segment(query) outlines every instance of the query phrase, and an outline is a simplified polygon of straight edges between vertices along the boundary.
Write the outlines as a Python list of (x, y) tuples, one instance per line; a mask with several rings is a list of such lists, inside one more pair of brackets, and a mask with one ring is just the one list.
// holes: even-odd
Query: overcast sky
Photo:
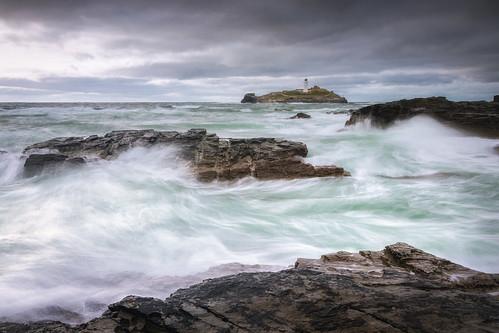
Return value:
[(437, 1), (382, 1), (328, 0), (320, 1), (198, 0), (160, 1), (0, 0), (0, 101), (209, 101), (238, 102), (245, 92), (265, 93), (272, 90), (298, 88), (306, 76), (312, 83), (335, 91), (353, 101), (384, 101), (407, 97), (441, 95), (454, 99), (491, 99), (493, 94), (499, 94), (499, 1)]

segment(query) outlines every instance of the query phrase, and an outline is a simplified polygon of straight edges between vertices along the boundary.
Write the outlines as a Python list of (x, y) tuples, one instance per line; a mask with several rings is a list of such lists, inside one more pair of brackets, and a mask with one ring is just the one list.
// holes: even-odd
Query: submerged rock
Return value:
[(431, 97), (427, 98), (418, 98), (368, 106), (352, 112), (350, 118), (345, 125), (350, 126), (368, 119), (373, 126), (385, 128), (396, 122), (394, 121), (409, 119), (418, 115), (428, 115), (444, 122), (495, 136), (499, 136), (499, 104), (491, 102), (480, 101), (474, 102), (453, 102), (448, 100), (444, 97)]
[(289, 118), (292, 119), (307, 119), (312, 117), (308, 114), (301, 112), (300, 112), (295, 115)]
[(499, 330), (499, 276), (475, 271), (430, 254), (404, 243), (395, 243), (381, 251), (339, 252), (324, 255), (319, 259), (298, 259), (295, 268), (276, 272), (245, 273), (208, 280), (186, 289), (180, 289), (165, 300), (145, 297), (129, 296), (111, 306), (102, 316), (82, 325), (70, 327), (60, 323), (50, 322), (23, 324), (0, 323), (0, 332), (44, 332), (56, 327), (58, 332), (288, 332), (492, 332)]
[(338, 95), (332, 91), (315, 86), (306, 92), (301, 89), (280, 91), (281, 92), (272, 92), (261, 96), (257, 96), (253, 93), (247, 93), (241, 101), (241, 103), (291, 103), (295, 102), (304, 103), (347, 103), (346, 98)]
[(148, 147), (162, 145), (173, 145), (179, 149), (178, 156), (189, 163), (192, 169), (199, 179), (206, 181), (217, 180), (230, 180), (250, 176), (262, 179), (285, 179), (311, 177), (342, 176), (350, 176), (344, 169), (333, 165), (325, 166), (314, 166), (304, 162), (303, 158), (307, 156), (308, 150), (304, 143), (272, 138), (229, 139), (222, 139), (214, 134), (208, 134), (205, 129), (192, 129), (186, 132), (145, 130), (132, 130), (114, 131), (101, 136), (56, 138), (29, 146), (24, 150), (24, 154), (28, 156), (25, 165), (25, 173), (30, 176), (52, 167), (70, 163), (90, 161), (94, 159), (114, 159), (121, 153), (133, 147)]

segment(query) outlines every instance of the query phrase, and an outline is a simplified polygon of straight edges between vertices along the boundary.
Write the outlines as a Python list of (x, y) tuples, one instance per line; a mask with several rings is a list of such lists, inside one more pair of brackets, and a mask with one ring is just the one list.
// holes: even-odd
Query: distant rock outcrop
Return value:
[(301, 112), (300, 112), (295, 115), (289, 118), (292, 119), (308, 119), (312, 117), (309, 114)]
[(499, 276), (475, 271), (430, 254), (404, 243), (388, 245), (383, 251), (338, 252), (324, 255), (319, 259), (297, 259), (295, 268), (276, 272), (244, 273), (208, 280), (185, 289), (180, 289), (164, 300), (145, 297), (129, 296), (114, 304), (100, 317), (78, 326), (71, 326), (55, 322), (39, 322), (23, 324), (0, 323), (0, 332), (23, 332), (27, 333), (44, 332), (76, 333), (99, 332), (199, 332), (212, 333), (227, 332), (338, 332), (349, 333), (450, 332), (499, 332)]
[(493, 102), (499, 103), (499, 95), (495, 95), (493, 99)]
[(241, 103), (290, 103), (294, 102), (307, 103), (347, 103), (346, 98), (338, 95), (332, 91), (315, 86), (306, 92), (300, 89), (286, 91), (274, 92), (261, 96), (257, 96), (253, 93), (247, 93), (241, 101)]
[(132, 130), (114, 131), (101, 136), (94, 135), (86, 137), (72, 137), (56, 138), (26, 147), (24, 153), (27, 158), (24, 165), (25, 171), (28, 177), (47, 169), (52, 169), (69, 164), (80, 164), (97, 159), (114, 159), (121, 153), (133, 147), (148, 147), (162, 145), (172, 145), (177, 148), (179, 157), (186, 161), (200, 180), (208, 181), (217, 180), (230, 180), (250, 176), (262, 179), (287, 179), (311, 177), (344, 176), (350, 175), (344, 169), (333, 165), (325, 166), (314, 166), (304, 162), (303, 158), (307, 156), (308, 150), (304, 143), (273, 138), (223, 139), (214, 134), (208, 134), (205, 129), (192, 129), (186, 132), (145, 130)]
[(349, 126), (365, 120), (369, 120), (371, 125), (384, 128), (391, 125), (398, 120), (408, 119), (418, 115), (428, 115), (442, 121), (468, 129), (481, 132), (486, 135), (499, 136), (499, 103), (481, 101), (471, 102), (453, 102), (448, 100), (444, 97), (430, 97), (428, 98), (418, 98), (407, 100), (402, 100), (381, 104), (371, 105), (352, 112), (350, 118), (345, 125)]
[(246, 93), (241, 101), (241, 103), (257, 103), (257, 98), (255, 94), (256, 93)]

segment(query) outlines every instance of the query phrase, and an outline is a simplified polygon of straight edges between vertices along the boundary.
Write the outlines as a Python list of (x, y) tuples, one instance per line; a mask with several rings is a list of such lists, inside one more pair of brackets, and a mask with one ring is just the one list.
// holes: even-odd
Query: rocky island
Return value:
[(471, 101), (455, 102), (447, 100), (445, 97), (435, 97), (407, 99), (387, 103), (371, 105), (352, 112), (350, 118), (345, 125), (350, 126), (369, 119), (371, 125), (383, 128), (387, 127), (395, 123), (396, 121), (408, 119), (418, 115), (428, 115), (448, 124), (479, 132), (495, 137), (499, 137), (499, 96), (495, 96), (493, 102), (481, 101)]
[(93, 135), (85, 137), (68, 137), (56, 138), (31, 145), (25, 148), (23, 153), (26, 158), (24, 166), (24, 172), (26, 176), (32, 176), (45, 170), (74, 165), (80, 165), (98, 159), (105, 159), (109, 160), (117, 157), (123, 152), (133, 147), (172, 146), (178, 149), (178, 157), (184, 160), (191, 168), (196, 176), (202, 181), (229, 180), (250, 176), (260, 179), (287, 179), (313, 177), (342, 176), (351, 175), (342, 168), (333, 165), (323, 166), (314, 166), (303, 161), (309, 152), (305, 143), (272, 138), (254, 138), (246, 139), (220, 138), (214, 134), (210, 134), (204, 129), (192, 129), (186, 132), (145, 130), (129, 130), (115, 131), (108, 133), (103, 136)]
[(380, 251), (363, 251), (352, 253), (342, 251), (324, 255), (319, 259), (298, 259), (293, 268), (276, 272), (243, 273), (208, 280), (185, 289), (180, 289), (164, 300), (150, 297), (129, 296), (116, 303), (109, 305), (108, 310), (99, 317), (81, 325), (73, 326), (59, 322), (49, 321), (22, 323), (0, 323), (0, 332), (21, 333), (49, 332), (70, 333), (109, 332), (326, 332), (363, 333), (400, 332), (497, 332), (499, 328), (499, 275), (479, 272), (440, 258), (404, 243), (395, 243)]
[(272, 92), (261, 96), (257, 96), (253, 93), (246, 93), (240, 103), (291, 103), (295, 102), (304, 103), (347, 103), (347, 98), (340, 96), (333, 92), (318, 86), (315, 86), (310, 89), (303, 89), (287, 90), (276, 92)]

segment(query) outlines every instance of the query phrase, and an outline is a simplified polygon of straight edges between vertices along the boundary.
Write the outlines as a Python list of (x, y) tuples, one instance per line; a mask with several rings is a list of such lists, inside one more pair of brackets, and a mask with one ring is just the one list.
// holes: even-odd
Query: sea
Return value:
[[(468, 267), (486, 272), (499, 272), (499, 154), (494, 148), (499, 141), (456, 129), (424, 116), (397, 123), (386, 129), (373, 128), (367, 123), (345, 128), (350, 111), (371, 103), (324, 104), (130, 103), (88, 103), (42, 104), (0, 103), (0, 314), (0, 318), (39, 319), (66, 316), (69, 322), (83, 321), (105, 310), (105, 306), (130, 294), (167, 298), (176, 288), (199, 282), (202, 278), (249, 270), (275, 270), (290, 267), (298, 257), (313, 258), (335, 251), (379, 250), (394, 242), (404, 242)], [(23, 149), (28, 145), (55, 137), (92, 135), (125, 129), (187, 130), (193, 128), (204, 128), (222, 138), (275, 137), (304, 142), (310, 151), (306, 161), (318, 165), (336, 164), (351, 172), (352, 177), (285, 180), (257, 180), (250, 177), (234, 181), (199, 182), (185, 165), (177, 160), (174, 149), (167, 147), (133, 148), (114, 160), (89, 163), (85, 166), (27, 178), (23, 176)], [(288, 119), (298, 112), (307, 112), (311, 119)]]

